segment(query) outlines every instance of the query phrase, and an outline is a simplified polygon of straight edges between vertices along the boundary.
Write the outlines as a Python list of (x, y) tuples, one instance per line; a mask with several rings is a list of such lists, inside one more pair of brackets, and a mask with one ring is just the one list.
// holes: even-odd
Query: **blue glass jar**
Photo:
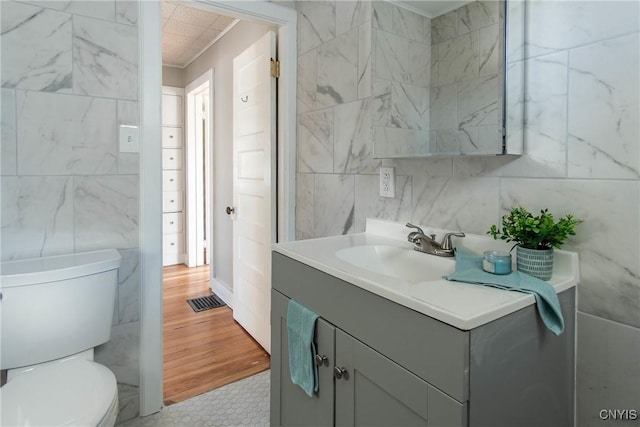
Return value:
[(512, 268), (511, 255), (505, 252), (491, 251), (485, 251), (483, 261), (483, 270), (490, 273), (494, 274), (503, 275), (508, 274), (512, 272)]

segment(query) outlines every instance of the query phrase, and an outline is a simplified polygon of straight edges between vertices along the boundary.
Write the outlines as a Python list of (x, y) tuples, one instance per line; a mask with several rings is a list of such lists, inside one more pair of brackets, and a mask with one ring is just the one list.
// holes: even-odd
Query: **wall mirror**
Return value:
[[(475, 0), (432, 18), (425, 18), (424, 41), (410, 40), (408, 44), (408, 61), (403, 64), (398, 54), (398, 45), (401, 34), (390, 33), (374, 23), (372, 43), (373, 66), (372, 77), (373, 112), (373, 158), (388, 158), (471, 156), (522, 154), (524, 109), (524, 43), (525, 1), (493, 1)], [(374, 2), (374, 18), (376, 10), (384, 2)]]

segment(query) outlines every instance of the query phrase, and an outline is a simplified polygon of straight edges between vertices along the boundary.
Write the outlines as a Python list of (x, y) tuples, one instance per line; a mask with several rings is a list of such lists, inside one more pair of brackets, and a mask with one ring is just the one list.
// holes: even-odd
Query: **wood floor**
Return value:
[(164, 347), (164, 404), (168, 406), (268, 369), (270, 362), (269, 354), (233, 319), (231, 310), (227, 307), (216, 308), (195, 313), (185, 300), (191, 298), (209, 295), (209, 267), (188, 268), (183, 265), (163, 267)]

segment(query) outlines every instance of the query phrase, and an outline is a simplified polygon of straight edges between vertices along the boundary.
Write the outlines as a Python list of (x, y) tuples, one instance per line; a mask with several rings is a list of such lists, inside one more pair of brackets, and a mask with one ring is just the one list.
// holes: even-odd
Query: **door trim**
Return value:
[[(138, 3), (139, 65), (141, 155), (140, 160), (140, 316), (139, 358), (140, 376), (140, 416), (145, 416), (159, 411), (162, 406), (162, 355), (163, 351), (162, 328), (162, 284), (161, 165), (161, 98), (162, 83), (161, 72), (161, 17), (159, 1), (142, 1)], [(264, 1), (237, 2), (232, 1), (194, 0), (192, 5), (238, 18), (271, 24), (278, 27), (278, 52), (282, 67), (278, 87), (278, 241), (294, 240), (295, 234), (296, 84), (297, 62), (297, 12), (292, 9)]]
[[(209, 147), (212, 148), (215, 144), (213, 131), (214, 123), (214, 70), (210, 68), (185, 88), (185, 140), (186, 156), (185, 169), (186, 215), (185, 219), (186, 231), (186, 263), (189, 267), (201, 265), (199, 261), (202, 256), (201, 249), (202, 245), (195, 225), (205, 220), (198, 218), (198, 196), (196, 192), (198, 187), (196, 178), (197, 174), (196, 169), (200, 169), (197, 164), (197, 152), (193, 124), (195, 113), (193, 107), (195, 92), (198, 88), (208, 83), (209, 101), (208, 117)], [(211, 202), (214, 198), (215, 186), (211, 186), (208, 192), (208, 198), (202, 202), (206, 204), (207, 215), (211, 216)], [(213, 246), (211, 238), (211, 229), (209, 223), (204, 238), (208, 242), (207, 253), (207, 258), (211, 259)], [(210, 159), (205, 155), (202, 160), (210, 169), (211, 165)], [(197, 93), (206, 91), (204, 89)]]

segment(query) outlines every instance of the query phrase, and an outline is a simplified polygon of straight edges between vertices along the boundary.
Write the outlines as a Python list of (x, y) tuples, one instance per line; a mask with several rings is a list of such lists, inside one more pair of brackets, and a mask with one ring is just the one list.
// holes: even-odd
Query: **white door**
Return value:
[(275, 185), (271, 172), (275, 169), (276, 145), (275, 106), (276, 81), (270, 74), (271, 59), (275, 57), (275, 33), (270, 32), (234, 59), (233, 122), (234, 129), (233, 148), (233, 233), (233, 291), (234, 299), (233, 316), (270, 354), (270, 328), (271, 244), (275, 238)]

